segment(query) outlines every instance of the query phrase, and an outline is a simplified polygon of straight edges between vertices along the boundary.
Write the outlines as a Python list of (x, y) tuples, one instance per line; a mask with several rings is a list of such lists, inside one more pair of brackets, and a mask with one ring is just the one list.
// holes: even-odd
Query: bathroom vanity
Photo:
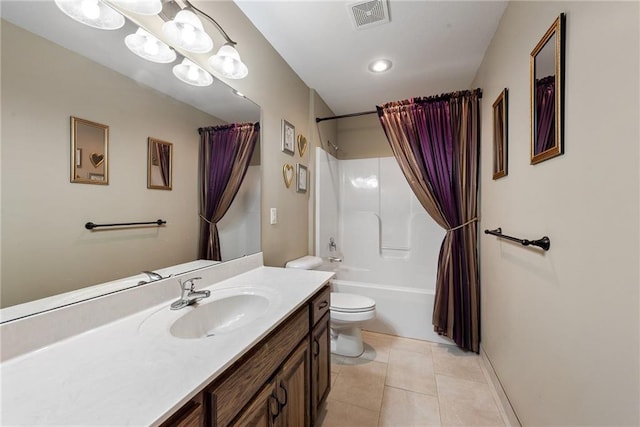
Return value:
[[(198, 276), (197, 288), (211, 291), (211, 297), (180, 310), (170, 310), (169, 305), (180, 294), (176, 277), (1, 325), (3, 350), (25, 337), (30, 344), (9, 358), (4, 355), (0, 370), (2, 377), (2, 423), (10, 425), (95, 425), (233, 426), (252, 425), (313, 426), (320, 408), (330, 389), (329, 352), (329, 283), (332, 273), (264, 267), (260, 254), (190, 272), (183, 279)], [(204, 332), (195, 331), (203, 323), (202, 310), (215, 311), (219, 318), (206, 326)], [(74, 331), (70, 336), (59, 335), (53, 343), (46, 329), (68, 328)], [(117, 318), (104, 318), (104, 312), (118, 312)], [(84, 332), (68, 325), (87, 324)]]

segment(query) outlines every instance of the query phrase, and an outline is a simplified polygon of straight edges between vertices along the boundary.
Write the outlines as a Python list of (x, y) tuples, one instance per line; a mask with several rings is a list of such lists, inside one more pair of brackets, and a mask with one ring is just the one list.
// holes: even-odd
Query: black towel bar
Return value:
[(86, 229), (91, 230), (100, 227), (122, 227), (127, 226), (150, 225), (155, 225), (159, 226), (163, 225), (167, 223), (167, 221), (160, 219), (156, 220), (158, 221), (144, 222), (121, 223), (107, 224), (96, 224), (92, 222), (88, 222), (84, 225)]
[(535, 240), (521, 239), (506, 235), (502, 234), (501, 228), (500, 227), (494, 230), (485, 230), (484, 233), (492, 235), (509, 240), (520, 243), (524, 246), (528, 246), (530, 245), (539, 247), (546, 251), (548, 251), (550, 247), (550, 241), (549, 237), (545, 236), (539, 239)]

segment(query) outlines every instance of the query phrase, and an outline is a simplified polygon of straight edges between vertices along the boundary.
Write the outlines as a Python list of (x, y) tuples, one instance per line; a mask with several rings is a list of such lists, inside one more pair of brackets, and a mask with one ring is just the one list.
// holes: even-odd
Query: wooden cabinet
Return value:
[(270, 381), (256, 396), (247, 406), (245, 410), (241, 413), (238, 419), (233, 425), (236, 427), (268, 427), (273, 426), (280, 409), (275, 390), (275, 381)]
[(311, 341), (311, 414), (312, 424), (314, 426), (321, 406), (324, 402), (330, 390), (331, 375), (330, 372), (330, 334), (329, 323), (330, 315), (329, 308), (330, 288), (326, 287), (315, 297), (311, 300), (311, 322), (312, 328), (310, 337)]
[(165, 427), (200, 427), (205, 425), (205, 412), (203, 402), (203, 396), (201, 392), (181, 408), (160, 426)]
[(270, 427), (306, 427), (314, 425), (320, 405), (324, 402), (330, 388), (330, 376), (329, 307), (330, 287), (326, 286), (304, 304), (203, 390), (187, 404), (163, 423), (162, 427), (247, 427), (251, 426)]
[(280, 372), (277, 377), (276, 389), (276, 393), (280, 407), (279, 421), (278, 425), (285, 427), (302, 427), (310, 425), (310, 385), (308, 380), (310, 372), (309, 351), (309, 342), (306, 338), (284, 364)]
[(309, 427), (309, 384), (307, 380), (309, 369), (309, 345), (306, 338), (297, 348), (268, 383), (244, 408), (232, 424), (233, 427), (252, 427), (256, 426), (273, 427)]

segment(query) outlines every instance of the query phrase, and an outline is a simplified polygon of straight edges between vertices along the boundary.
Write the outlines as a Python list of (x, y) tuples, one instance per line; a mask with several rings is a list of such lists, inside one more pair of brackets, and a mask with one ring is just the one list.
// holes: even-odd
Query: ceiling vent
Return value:
[(362, 1), (355, 3), (348, 4), (349, 14), (355, 29), (360, 30), (387, 23), (390, 21), (389, 18), (387, 0), (370, 0), (368, 1)]

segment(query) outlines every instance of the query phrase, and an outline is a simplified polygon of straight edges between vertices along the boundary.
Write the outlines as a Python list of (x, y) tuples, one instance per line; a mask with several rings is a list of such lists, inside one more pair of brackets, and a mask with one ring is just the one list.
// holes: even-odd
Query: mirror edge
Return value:
[[(564, 73), (565, 51), (564, 53), (565, 37), (566, 17), (565, 13), (561, 13), (555, 20), (530, 54), (530, 105), (531, 111), (530, 126), (531, 130), (530, 143), (530, 164), (534, 165), (560, 155), (564, 154), (564, 86), (565, 80)], [(555, 50), (555, 83), (556, 87), (555, 100), (555, 134), (556, 140), (553, 147), (540, 153), (535, 154), (535, 84), (535, 60), (536, 56), (554, 34), (556, 35)]]

